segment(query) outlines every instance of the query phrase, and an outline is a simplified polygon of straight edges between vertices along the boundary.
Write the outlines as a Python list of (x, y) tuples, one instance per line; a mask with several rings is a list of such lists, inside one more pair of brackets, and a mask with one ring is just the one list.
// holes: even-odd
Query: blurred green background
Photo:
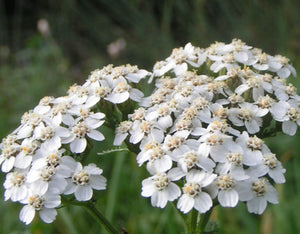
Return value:
[[(0, 0), (0, 138), (4, 137), (18, 126), (21, 117), (24, 112), (34, 107), (43, 96), (64, 96), (68, 87), (74, 83), (82, 84), (88, 76), (89, 72), (110, 63), (117, 65), (129, 63), (138, 65), (142, 68), (151, 69), (155, 61), (166, 58), (174, 47), (184, 46), (188, 41), (203, 48), (216, 41), (230, 42), (234, 38), (240, 38), (249, 45), (261, 48), (271, 55), (280, 54), (288, 57), (299, 73), (300, 69), (300, 0), (237, 0), (233, 1), (215, 0), (155, 0), (151, 1), (133, 0), (56, 0), (49, 1), (26, 0)], [(141, 182), (147, 175), (144, 168), (138, 168), (133, 155), (120, 153), (99, 157), (95, 156), (94, 160), (104, 169), (104, 174), (109, 180), (108, 191), (96, 193), (99, 197), (99, 207), (116, 225), (125, 229), (130, 233), (184, 233), (183, 225), (174, 208), (170, 204), (163, 210), (151, 207), (149, 199), (140, 197)], [(300, 207), (300, 135), (299, 130), (295, 137), (279, 136), (267, 140), (271, 148), (279, 157), (287, 170), (286, 177), (287, 183), (277, 187), (280, 194), (280, 205), (270, 205), (265, 213), (261, 216), (249, 214), (244, 203), (233, 209), (215, 209), (212, 219), (217, 220), (218, 233), (300, 233), (299, 211)], [(54, 224), (48, 225), (44, 224), (37, 219), (29, 226), (24, 225), (17, 219), (21, 205), (3, 201), (3, 192), (1, 188), (0, 199), (1, 208), (0, 217), (0, 233), (60, 233), (67, 234), (86, 233), (104, 233), (95, 221), (81, 207), (61, 208)], [(293, 78), (289, 81), (300, 87), (299, 78)], [(0, 182), (4, 182), (4, 175), (0, 174)], [(95, 153), (102, 149), (96, 147)]]

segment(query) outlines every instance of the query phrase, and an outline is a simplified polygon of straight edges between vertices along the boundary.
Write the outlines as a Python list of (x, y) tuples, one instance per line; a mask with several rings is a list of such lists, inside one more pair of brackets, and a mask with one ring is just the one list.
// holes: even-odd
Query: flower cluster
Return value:
[[(83, 85), (74, 84), (69, 88), (67, 97), (44, 97), (34, 109), (25, 113), (18, 128), (2, 140), (0, 159), (1, 171), (8, 174), (4, 183), (5, 199), (24, 204), (20, 214), (20, 220), (27, 224), (31, 223), (37, 211), (44, 222), (52, 223), (56, 216), (56, 208), (60, 206), (62, 196), (72, 195), (78, 201), (89, 201), (93, 196), (93, 190), (106, 190), (106, 179), (102, 174), (102, 169), (95, 164), (82, 165), (90, 150), (90, 140), (103, 141), (105, 137), (98, 128), (105, 125), (116, 130), (113, 145), (120, 145), (125, 141), (129, 149), (138, 150), (137, 161), (140, 167), (144, 163), (151, 176), (142, 181), (142, 196), (151, 198), (151, 205), (164, 208), (168, 202), (177, 200), (177, 208), (185, 214), (194, 209), (204, 214), (216, 204), (226, 207), (235, 207), (239, 201), (246, 202), (250, 213), (262, 214), (268, 203), (278, 204), (278, 196), (274, 184), (285, 183), (285, 170), (281, 163), (264, 142), (263, 138), (281, 131), (291, 136), (295, 134), (300, 123), (300, 99), (294, 86), (285, 81), (291, 74), (296, 77), (296, 71), (289, 63), (288, 59), (279, 55), (271, 56), (236, 39), (229, 44), (215, 43), (205, 49), (194, 47), (189, 43), (183, 48), (174, 49), (169, 57), (155, 64), (152, 73), (130, 65), (114, 67), (109, 65), (100, 70), (93, 71)], [(138, 89), (140, 81), (149, 76), (149, 82), (155, 79), (155, 88), (151, 95), (147, 97)], [(138, 108), (131, 102), (127, 99), (139, 104)]]
[(128, 116), (129, 120), (121, 122), (117, 129), (114, 144), (119, 145), (127, 138), (128, 143), (139, 144), (140, 151), (137, 156), (137, 161), (140, 166), (145, 163), (151, 176), (142, 181), (142, 196), (151, 198), (151, 204), (157, 207), (164, 208), (168, 202), (178, 199), (177, 208), (185, 214), (194, 208), (201, 213), (205, 213), (212, 208), (214, 202), (224, 207), (235, 207), (239, 201), (247, 203), (248, 211), (252, 213), (261, 214), (265, 209), (268, 203), (278, 204), (278, 196), (273, 184), (285, 183), (284, 170), (281, 163), (264, 142), (262, 138), (281, 130), (277, 128), (282, 123), (282, 132), (289, 135), (294, 135), (300, 122), (300, 97), (296, 93), (296, 88), (291, 84), (286, 84), (286, 78), (292, 75), (296, 76), (296, 71), (289, 63), (288, 59), (279, 55), (271, 56), (236, 39), (229, 44), (215, 43), (205, 49), (194, 47), (189, 43), (183, 48), (174, 49), (171, 55), (166, 59), (155, 64), (150, 80), (155, 79), (155, 89), (151, 95), (142, 99), (140, 103), (140, 107)]
[(87, 80), (82, 86), (75, 84), (70, 87), (67, 96), (57, 98), (51, 97), (44, 97), (34, 109), (24, 114), (19, 127), (9, 135), (3, 139), (1, 145), (0, 163), (2, 172), (7, 173), (4, 184), (5, 192), (4, 199), (25, 204), (20, 213), (20, 220), (27, 224), (31, 223), (37, 211), (44, 222), (49, 223), (55, 219), (57, 213), (55, 209), (61, 204), (61, 195), (74, 194), (77, 201), (87, 201), (92, 198), (93, 190), (104, 190), (106, 186), (106, 179), (102, 175), (102, 170), (93, 163), (83, 166), (77, 156), (88, 150), (87, 146), (90, 139), (97, 141), (103, 141), (106, 137), (97, 129), (105, 123), (105, 114), (98, 111), (105, 102), (116, 104), (122, 103), (130, 99), (134, 101), (140, 101), (144, 94), (133, 86), (147, 76), (148, 72), (129, 65), (116, 67), (110, 65), (100, 70), (93, 71)]

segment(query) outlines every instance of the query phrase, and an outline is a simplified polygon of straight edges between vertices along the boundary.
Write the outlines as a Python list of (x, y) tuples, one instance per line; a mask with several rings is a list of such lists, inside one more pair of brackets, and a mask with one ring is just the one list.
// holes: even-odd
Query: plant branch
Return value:
[(62, 197), (63, 204), (64, 203), (80, 206), (84, 207), (95, 219), (99, 224), (104, 226), (104, 227), (107, 231), (108, 232), (112, 234), (116, 234), (120, 233), (105, 217), (100, 211), (96, 208), (94, 203), (90, 201), (86, 202), (80, 202), (76, 200), (70, 200), (64, 197)]

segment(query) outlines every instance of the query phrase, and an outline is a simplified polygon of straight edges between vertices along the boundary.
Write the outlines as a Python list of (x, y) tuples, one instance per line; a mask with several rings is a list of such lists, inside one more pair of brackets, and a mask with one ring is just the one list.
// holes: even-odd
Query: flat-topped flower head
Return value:
[[(42, 98), (36, 107), (24, 114), (19, 127), (3, 140), (0, 146), (0, 162), (2, 172), (8, 173), (4, 182), (5, 192), (5, 199), (20, 202), (25, 204), (20, 213), (20, 219), (28, 225), (37, 211), (42, 220), (48, 223), (55, 219), (56, 209), (60, 203), (60, 195), (68, 196), (73, 194), (77, 201), (87, 201), (93, 198), (94, 190), (105, 190), (107, 181), (102, 175), (102, 169), (91, 163), (85, 167), (81, 163), (85, 160), (90, 161), (89, 153), (93, 144), (90, 140), (103, 141), (106, 137), (98, 130), (101, 125), (115, 130), (114, 145), (127, 144), (127, 150), (141, 151), (137, 154), (136, 160), (139, 166), (145, 165), (151, 176), (142, 181), (142, 196), (150, 197), (152, 206), (164, 208), (168, 202), (178, 199), (177, 208), (185, 214), (194, 209), (203, 214), (211, 209), (214, 201), (225, 207), (235, 207), (240, 200), (246, 202), (249, 212), (260, 214), (265, 210), (267, 202), (278, 203), (277, 192), (268, 180), (275, 184), (285, 182), (284, 174), (285, 170), (280, 162), (263, 141), (264, 136), (269, 135), (272, 128), (282, 122), (282, 133), (294, 135), (300, 125), (300, 97), (295, 86), (289, 83), (284, 79), (297, 73), (286, 57), (278, 55), (272, 56), (261, 50), (247, 45), (238, 38), (227, 44), (218, 41), (205, 49), (196, 47), (189, 43), (182, 47), (174, 49), (170, 56), (154, 65), (152, 72), (128, 64), (115, 67), (111, 65), (93, 71), (83, 85), (74, 84), (69, 89), (66, 96), (56, 98), (49, 96)], [(144, 97), (145, 85), (139, 81), (149, 76), (148, 83), (155, 79), (153, 90), (147, 90), (150, 96)], [(124, 147), (111, 150), (124, 150)]]

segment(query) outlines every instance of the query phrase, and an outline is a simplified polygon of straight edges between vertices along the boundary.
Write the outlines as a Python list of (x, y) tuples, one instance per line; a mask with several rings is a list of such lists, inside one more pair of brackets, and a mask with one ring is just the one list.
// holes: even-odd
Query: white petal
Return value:
[(105, 118), (105, 114), (100, 112), (96, 112), (98, 113), (91, 114), (90, 117), (96, 119), (100, 120), (101, 119)]
[(252, 64), (254, 65), (252, 66), (258, 70), (267, 70), (269, 68), (268, 64), (260, 64), (256, 63), (258, 64)]
[(134, 100), (132, 101), (140, 102), (142, 99), (144, 95), (144, 93), (137, 89), (132, 88), (130, 91), (130, 99)]
[(85, 121), (87, 127), (91, 129), (95, 129), (99, 127), (105, 122), (104, 120), (100, 120), (92, 118), (87, 118)]
[(248, 166), (255, 166), (259, 164), (260, 162), (260, 158), (263, 156), (259, 155), (259, 152), (255, 151), (257, 152), (254, 152), (247, 154), (243, 156), (243, 164), (244, 164)]
[(90, 108), (97, 104), (100, 100), (100, 97), (94, 96), (90, 96), (86, 101), (85, 105), (83, 105), (87, 108)]
[[(6, 201), (11, 198), (11, 197), (13, 193), (12, 194), (13, 190), (11, 189), (7, 190), (5, 190), (4, 195), (4, 201)], [(18, 201), (16, 200), (11, 200), (14, 201)]]
[(295, 135), (297, 130), (297, 124), (295, 122), (291, 121), (284, 121), (282, 124), (282, 131), (286, 134), (287, 134), (291, 136)]
[(268, 110), (266, 109), (258, 109), (256, 112), (256, 116), (258, 117), (262, 117), (266, 115), (268, 112)]
[(279, 121), (283, 121), (285, 118), (285, 114), (286, 116), (287, 111), (290, 106), (287, 102), (282, 101), (278, 101), (280, 102), (273, 104), (272, 109), (271, 107), (270, 111), (274, 117), (275, 120)]
[(74, 118), (69, 114), (65, 114), (67, 115), (63, 115), (62, 118), (62, 122), (67, 125), (69, 126), (73, 126), (75, 122)]
[(10, 171), (13, 167), (15, 162), (15, 157), (10, 157), (10, 158), (4, 161), (1, 168), (2, 172), (6, 172), (5, 173)]
[(283, 173), (283, 169), (278, 167), (277, 168), (270, 170), (269, 173), (270, 177), (275, 181), (275, 183), (281, 184), (279, 183), (285, 183), (285, 181), (286, 181), (284, 176)]
[(51, 109), (50, 106), (37, 106), (34, 108), (34, 112), (42, 115), (45, 114)]
[(214, 160), (216, 162), (224, 162), (222, 163), (226, 162), (226, 153), (228, 153), (224, 147), (223, 145), (218, 145), (213, 147), (212, 147), (210, 151), (211, 156)]
[(222, 75), (220, 76), (219, 76), (215, 79), (213, 80), (218, 81), (222, 81), (227, 79), (231, 76), (226, 75)]
[(20, 220), (26, 224), (27, 225), (32, 222), (33, 219), (35, 215), (35, 209), (32, 207), (28, 205), (27, 205), (23, 207), (20, 212), (19, 216)]
[(63, 127), (59, 127), (55, 129), (56, 133), (59, 137), (69, 137), (70, 135), (70, 131), (67, 129)]
[(103, 134), (96, 130), (90, 130), (87, 134), (90, 138), (95, 140), (98, 141), (103, 141), (105, 138)]
[(199, 154), (205, 157), (208, 157), (210, 150), (211, 147), (204, 143), (202, 143), (199, 147), (198, 152)]
[(78, 186), (75, 192), (75, 196), (76, 200), (81, 201), (87, 201), (91, 199), (93, 194), (92, 188), (90, 186), (86, 185), (87, 186), (83, 185), (85, 186)]
[(147, 167), (148, 171), (150, 169), (151, 171), (151, 168), (148, 168), (148, 166), (153, 167), (154, 167), (153, 169), (154, 173), (158, 173), (167, 171), (168, 170), (172, 167), (172, 160), (170, 156), (166, 155), (161, 158), (156, 160), (152, 163), (149, 162), (147, 165)]
[(69, 183), (68, 183), (67, 187), (65, 189), (64, 194), (68, 195), (74, 193), (76, 190), (77, 186), (71, 182)]
[(216, 165), (211, 159), (203, 157), (200, 157), (199, 160), (200, 161), (196, 163), (197, 166), (209, 172), (211, 172), (215, 166)]
[(265, 196), (268, 202), (269, 201), (270, 203), (277, 204), (278, 204), (278, 193), (276, 189), (271, 185), (268, 185), (267, 192), (265, 195)]
[(180, 179), (187, 174), (178, 167), (174, 167), (176, 168), (172, 168), (168, 173), (168, 178), (173, 181), (176, 181)]
[(103, 170), (100, 168), (95, 165), (97, 164), (91, 163), (90, 164), (84, 167), (84, 172), (85, 170), (88, 174), (93, 175), (98, 175), (102, 174)]
[(143, 180), (142, 185), (142, 191), (141, 195), (144, 197), (148, 197), (152, 196), (152, 195), (156, 190), (151, 180), (151, 179), (148, 178), (148, 179)]
[(127, 92), (119, 93), (112, 93), (108, 95), (105, 99), (113, 103), (117, 103), (115, 104), (126, 102), (124, 101), (128, 100), (129, 96), (130, 96), (129, 92), (125, 91)]
[(195, 209), (199, 211), (200, 213), (204, 213), (209, 210), (212, 206), (212, 200), (210, 196), (208, 196), (210, 195), (204, 192), (201, 192), (195, 199), (195, 203), (194, 205)]
[(262, 214), (266, 208), (267, 204), (267, 202), (264, 197), (255, 197), (255, 198), (247, 202), (248, 211), (251, 213), (260, 214)]
[(46, 199), (44, 204), (46, 208), (54, 208), (60, 205), (61, 203), (60, 196), (57, 194), (50, 194), (48, 193), (44, 196), (46, 196)]
[(128, 133), (123, 133), (125, 134), (116, 134), (113, 142), (113, 145), (120, 146), (126, 138), (128, 135)]
[(26, 198), (27, 194), (27, 190), (26, 186), (22, 186), (18, 188), (16, 188), (16, 191), (12, 193), (11, 200), (15, 202), (15, 201), (19, 201)]
[(216, 174), (209, 174), (211, 173), (207, 174), (206, 175), (202, 181), (203, 182), (200, 182), (203, 188), (204, 187), (205, 187), (209, 185), (214, 181), (217, 176)]
[(174, 183), (171, 182), (166, 189), (166, 191), (168, 195), (168, 200), (171, 201), (175, 200), (176, 199), (180, 196), (181, 192), (180, 188)]
[(241, 94), (248, 90), (250, 87), (248, 85), (244, 84), (243, 84), (239, 86), (238, 86), (235, 91), (237, 94)]
[(26, 138), (30, 136), (32, 132), (33, 128), (31, 125), (26, 125), (22, 127), (19, 131), (17, 135), (17, 138), (20, 139)]
[(226, 207), (235, 207), (237, 205), (239, 197), (237, 192), (233, 189), (229, 190), (221, 190), (218, 195), (218, 199), (221, 205), (221, 206)]
[(159, 126), (163, 129), (166, 129), (172, 126), (172, 121), (173, 123), (171, 116), (166, 116), (159, 118), (158, 121)]
[(57, 148), (54, 146), (60, 146), (61, 144), (61, 138), (58, 136), (54, 136), (54, 137), (46, 141), (45, 143), (52, 146), (52, 148)]
[(132, 134), (130, 137), (129, 141), (134, 144), (136, 144), (141, 141), (144, 136), (144, 132), (143, 134), (141, 131), (137, 131), (133, 133)]
[(253, 98), (256, 102), (258, 99), (258, 98), (264, 95), (264, 89), (261, 87), (257, 88), (253, 88), (253, 93), (252, 91), (253, 95)]
[(93, 189), (100, 190), (105, 190), (106, 188), (106, 179), (102, 176), (95, 176), (91, 175), (90, 178), (90, 185), (91, 185)]
[(260, 129), (258, 124), (256, 120), (252, 119), (249, 121), (245, 121), (245, 125), (249, 133), (252, 134), (259, 132), (259, 128)]
[(275, 71), (279, 70), (282, 66), (282, 64), (278, 62), (272, 61), (270, 61), (269, 64), (270, 68), (271, 68)]
[(151, 205), (157, 207), (164, 208), (166, 205), (168, 200), (167, 197), (167, 193), (164, 191), (158, 191), (154, 193), (151, 198)]
[(242, 51), (240, 52), (238, 52), (234, 53), (234, 56), (235, 60), (241, 63), (246, 63), (248, 59), (248, 54), (246, 52)]
[(61, 164), (65, 165), (71, 169), (73, 171), (74, 171), (77, 165), (77, 162), (74, 160), (75, 159), (69, 156), (63, 156), (61, 159)]
[(177, 205), (178, 209), (180, 209), (183, 213), (187, 213), (193, 208), (194, 204), (194, 199), (187, 195), (188, 194), (183, 194), (178, 201)]
[(28, 155), (28, 156), (21, 153), (20, 154), (16, 156), (14, 166), (18, 168), (25, 169), (29, 166), (32, 161), (32, 156)]
[(182, 63), (184, 64), (178, 65), (174, 68), (174, 73), (178, 76), (185, 73), (187, 71), (187, 67), (188, 68), (186, 63)]
[(288, 64), (287, 63), (286, 68), (288, 68), (290, 70), (294, 77), (297, 77), (297, 73), (295, 68), (292, 66)]
[(46, 223), (52, 223), (54, 221), (57, 214), (57, 211), (54, 209), (50, 209), (44, 208), (46, 209), (41, 210), (39, 213), (40, 218)]
[(283, 79), (288, 78), (291, 73), (290, 70), (284, 67), (285, 68), (281, 68), (281, 69), (277, 71), (278, 76)]
[(85, 138), (77, 138), (72, 142), (71, 142), (70, 146), (70, 150), (74, 153), (82, 153), (85, 149), (87, 145), (87, 142)]

